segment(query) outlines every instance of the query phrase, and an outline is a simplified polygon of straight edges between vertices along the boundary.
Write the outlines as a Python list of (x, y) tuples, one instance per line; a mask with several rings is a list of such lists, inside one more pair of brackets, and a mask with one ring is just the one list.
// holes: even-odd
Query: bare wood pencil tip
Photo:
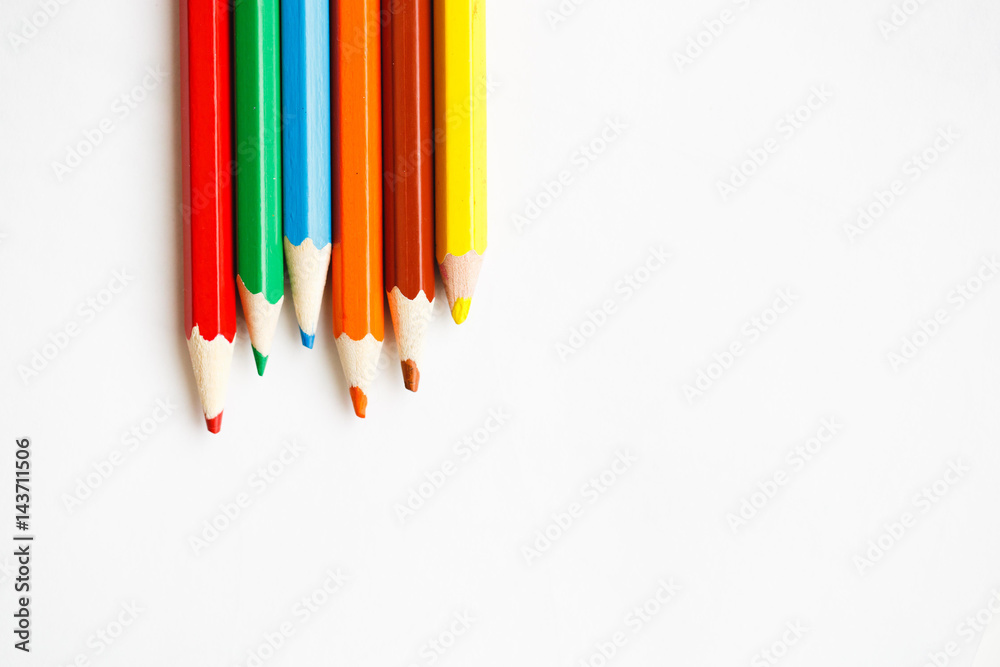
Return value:
[(234, 347), (233, 343), (220, 334), (208, 341), (201, 336), (200, 327), (196, 325), (192, 330), (187, 341), (202, 409), (202, 413), (205, 417), (208, 430), (213, 433), (218, 433), (220, 428)]
[(482, 256), (473, 250), (463, 255), (457, 257), (447, 253), (439, 266), (453, 319), (457, 324), (461, 324), (467, 319), (472, 299), (482, 264)]

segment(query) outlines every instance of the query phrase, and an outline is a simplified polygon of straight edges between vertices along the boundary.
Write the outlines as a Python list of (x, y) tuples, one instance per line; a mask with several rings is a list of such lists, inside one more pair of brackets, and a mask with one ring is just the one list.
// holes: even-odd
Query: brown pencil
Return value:
[(419, 365), (434, 296), (433, 171), (433, 112), (431, 20), (431, 0), (382, 0), (383, 15), (388, 18), (382, 33), (383, 164), (384, 168), (383, 198), (385, 287), (398, 344), (404, 383), (407, 389), (416, 391), (420, 380)]

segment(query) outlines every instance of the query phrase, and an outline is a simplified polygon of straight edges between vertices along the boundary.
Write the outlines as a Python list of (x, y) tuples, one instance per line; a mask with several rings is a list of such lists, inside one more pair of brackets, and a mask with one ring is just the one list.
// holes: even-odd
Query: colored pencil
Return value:
[(229, 0), (196, 1), (180, 0), (180, 54), (181, 66), (184, 263), (185, 331), (201, 403), (209, 432), (218, 433), (220, 429), (236, 333), (236, 313), (232, 249), (232, 164)]
[(382, 248), (381, 124), (380, 93), (380, 13), (378, 0), (351, 0), (336, 3), (335, 28), (336, 46), (333, 52), (333, 104), (336, 127), (333, 138), (334, 186), (334, 233), (332, 259), (333, 287), (333, 329), (355, 412), (360, 417), (365, 417), (370, 384), (375, 374), (384, 334)]
[(235, 78), (237, 177), (237, 281), (258, 372), (263, 376), (283, 301), (284, 281), (282, 249), (281, 186), (280, 55), (278, 0), (241, 0), (234, 4)]
[(436, 147), (436, 254), (453, 319), (460, 324), (466, 320), (487, 244), (486, 195), (485, 0), (434, 0), (434, 72), (436, 137), (441, 141)]
[(283, 118), (283, 174), (284, 251), (291, 283), (292, 296), (303, 345), (312, 349), (330, 264), (332, 235), (331, 224), (330, 47), (329, 0), (281, 0), (281, 75)]
[(395, 0), (382, 0), (385, 21), (382, 37), (383, 162), (385, 175), (383, 191), (385, 287), (399, 350), (404, 384), (411, 391), (417, 391), (420, 377), (419, 366), (435, 293), (433, 215), (433, 93), (432, 87), (431, 0), (413, 0), (400, 4)]

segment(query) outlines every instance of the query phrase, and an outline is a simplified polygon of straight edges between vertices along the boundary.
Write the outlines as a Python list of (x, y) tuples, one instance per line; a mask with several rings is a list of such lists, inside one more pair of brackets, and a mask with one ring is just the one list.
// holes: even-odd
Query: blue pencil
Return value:
[(303, 345), (313, 347), (331, 256), (332, 227), (331, 216), (331, 153), (329, 0), (281, 0), (281, 57), (282, 67), (284, 244), (293, 300)]

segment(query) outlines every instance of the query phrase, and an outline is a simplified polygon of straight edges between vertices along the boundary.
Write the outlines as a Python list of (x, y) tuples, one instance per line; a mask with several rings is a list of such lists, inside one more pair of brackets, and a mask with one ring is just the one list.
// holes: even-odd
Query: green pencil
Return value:
[(237, 282), (258, 372), (263, 375), (278, 320), (284, 292), (281, 195), (282, 191), (281, 161), (279, 0), (242, 0), (234, 6), (235, 106), (237, 181)]

